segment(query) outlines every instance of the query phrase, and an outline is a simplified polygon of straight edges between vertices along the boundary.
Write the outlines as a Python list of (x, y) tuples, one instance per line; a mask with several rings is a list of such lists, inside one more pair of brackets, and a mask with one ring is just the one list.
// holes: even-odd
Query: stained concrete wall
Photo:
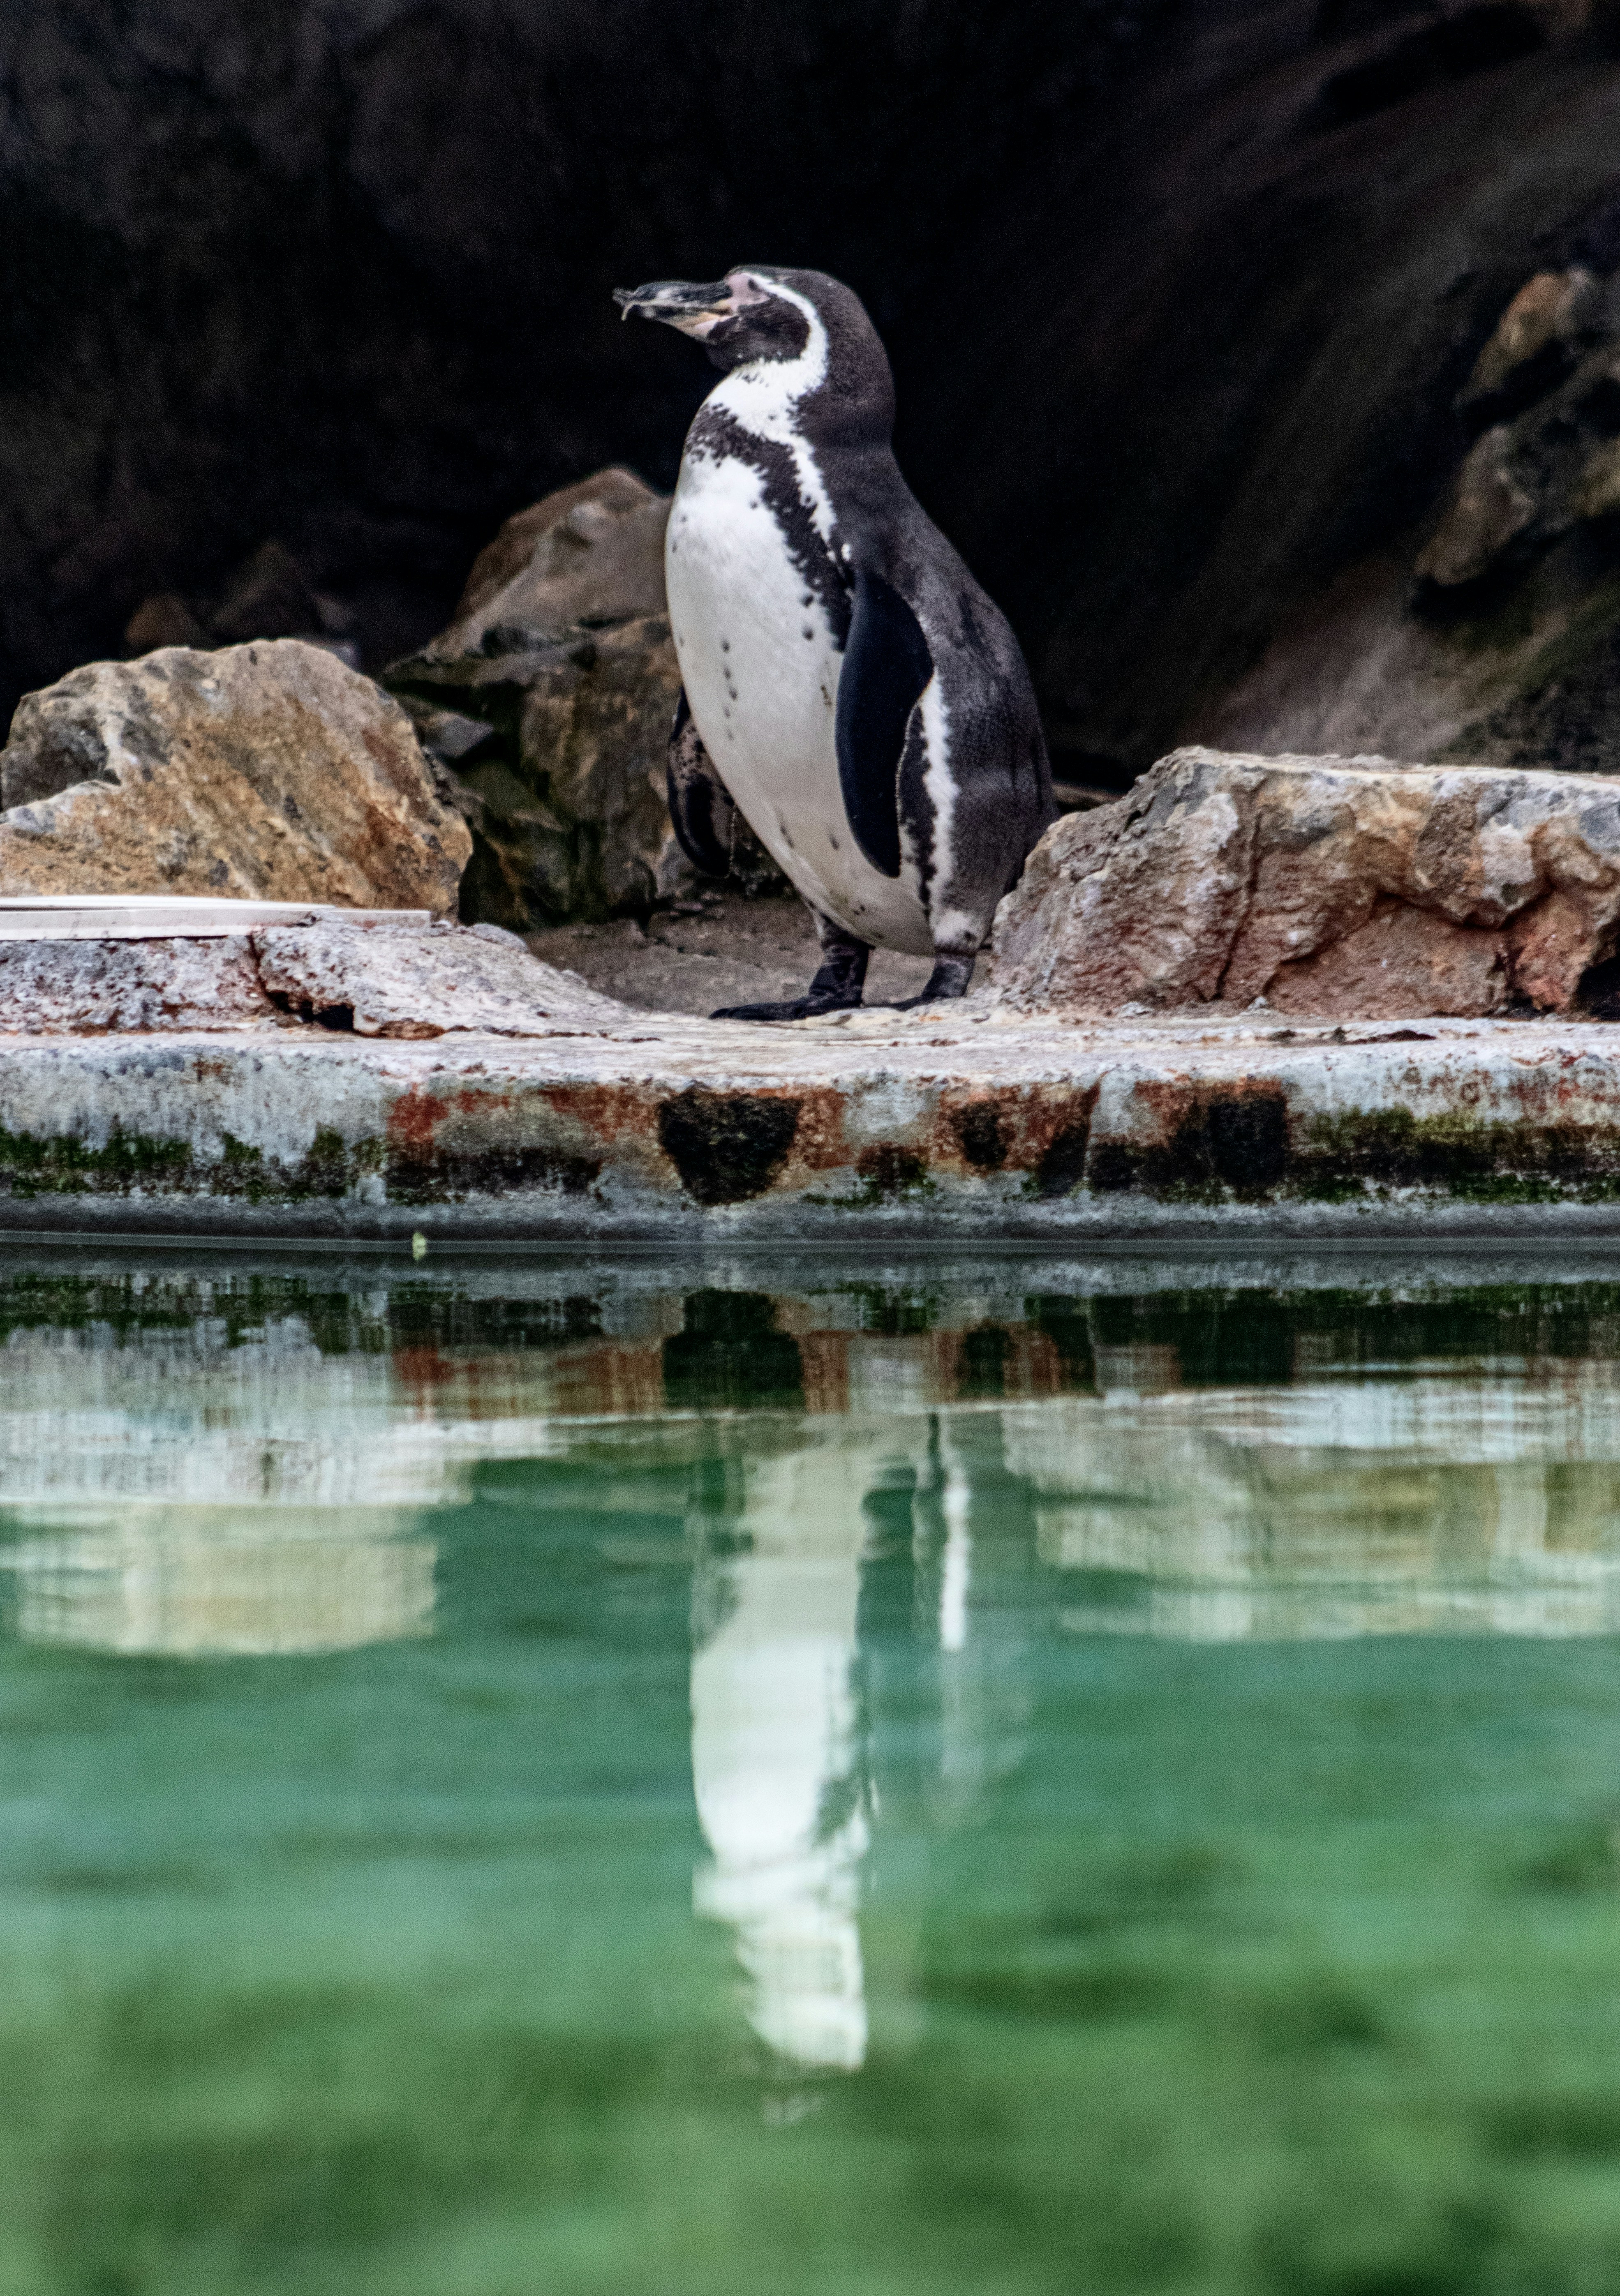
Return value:
[(0, 1041), (0, 1227), (89, 1232), (596, 1242), (932, 1240), (945, 1242), (1101, 1239), (1438, 1236), (1561, 1228), (1620, 1234), (1620, 1028), (1591, 1023), (1431, 1023), (1419, 1029), (1274, 1029), (1187, 1023), (1083, 1029), (923, 1013), (774, 1031), (686, 1021), (527, 1041), (456, 1034), (429, 1043), (362, 1039), (312, 1030)]

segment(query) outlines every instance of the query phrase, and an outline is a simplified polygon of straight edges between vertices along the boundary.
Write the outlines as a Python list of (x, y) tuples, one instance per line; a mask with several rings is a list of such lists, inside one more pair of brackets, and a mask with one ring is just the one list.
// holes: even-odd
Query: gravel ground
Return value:
[[(704, 897), (695, 914), (657, 912), (644, 927), (633, 920), (555, 928), (528, 937), (528, 947), (544, 962), (580, 974), (593, 988), (643, 1009), (704, 1015), (721, 1006), (791, 997), (803, 992), (819, 959), (809, 912), (794, 898), (750, 899), (727, 890)], [(868, 1003), (888, 1002), (916, 995), (928, 978), (931, 960), (875, 950), (866, 983)]]

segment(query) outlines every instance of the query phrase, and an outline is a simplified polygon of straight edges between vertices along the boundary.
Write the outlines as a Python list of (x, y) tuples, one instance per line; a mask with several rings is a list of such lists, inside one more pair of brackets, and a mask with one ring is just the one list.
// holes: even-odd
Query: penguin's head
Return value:
[(712, 363), (736, 380), (718, 387), (748, 400), (794, 406), (796, 421), (812, 436), (853, 447), (882, 446), (891, 436), (893, 420), (893, 385), (884, 348), (859, 298), (847, 285), (827, 275), (793, 267), (737, 266), (717, 283), (657, 282), (614, 293), (624, 317), (636, 314), (667, 324), (702, 341)]
[(613, 291), (624, 318), (635, 315), (666, 324), (702, 341), (714, 365), (725, 370), (758, 360), (786, 361), (800, 357), (810, 338), (811, 317), (803, 295), (789, 288), (787, 275), (752, 267), (734, 269), (720, 283), (654, 282), (633, 290)]

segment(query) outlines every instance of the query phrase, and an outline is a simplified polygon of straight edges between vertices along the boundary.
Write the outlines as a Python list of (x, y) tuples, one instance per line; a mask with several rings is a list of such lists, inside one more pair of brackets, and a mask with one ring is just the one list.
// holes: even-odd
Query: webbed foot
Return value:
[(824, 959), (802, 996), (780, 1002), (767, 1002), (721, 1009), (711, 1014), (711, 1018), (767, 1022), (792, 1021), (860, 1006), (870, 947), (812, 909)]
[(861, 996), (819, 996), (809, 992), (798, 998), (778, 1002), (766, 1002), (716, 1010), (711, 1016), (714, 1019), (768, 1022), (792, 1021), (860, 1006)]
[(897, 1001), (888, 1009), (907, 1010), (932, 1003), (959, 998), (965, 995), (971, 980), (976, 959), (973, 956), (939, 956), (927, 981), (918, 996)]

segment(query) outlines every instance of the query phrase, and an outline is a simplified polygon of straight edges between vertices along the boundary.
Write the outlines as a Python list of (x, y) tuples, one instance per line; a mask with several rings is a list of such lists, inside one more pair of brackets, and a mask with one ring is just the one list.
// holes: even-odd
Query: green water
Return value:
[(655, 1268), (412, 1270), (11, 1259), (0, 1277), (0, 2291), (34, 2296), (946, 2296), (1150, 2290), (1387, 2296), (1620, 2290), (1620, 1287), (1155, 1288), (1155, 1273), (1022, 1267), (672, 1281)]

